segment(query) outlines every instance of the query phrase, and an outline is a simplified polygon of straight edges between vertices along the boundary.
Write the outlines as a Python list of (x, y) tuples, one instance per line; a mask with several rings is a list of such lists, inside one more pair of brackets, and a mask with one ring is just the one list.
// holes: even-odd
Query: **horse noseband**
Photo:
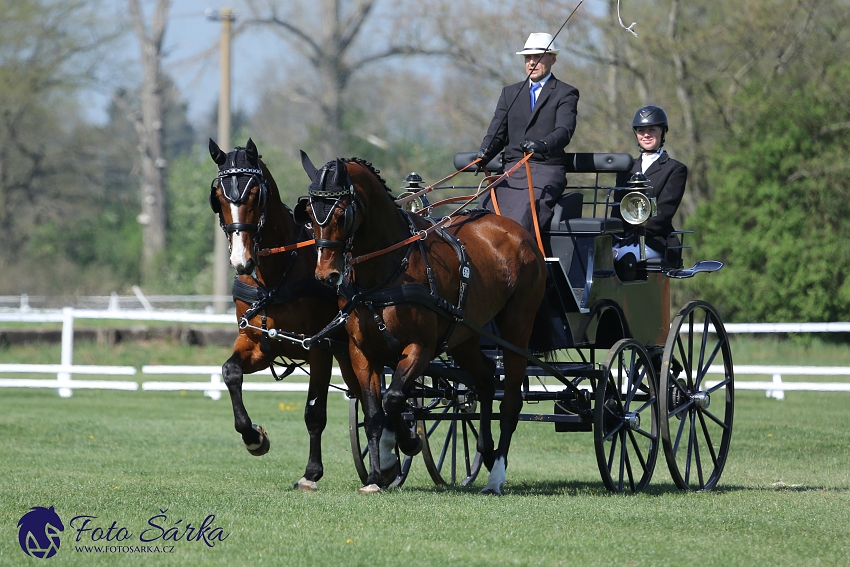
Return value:
[[(232, 168), (218, 172), (218, 176), (211, 181), (210, 196), (210, 205), (213, 212), (221, 216), (221, 204), (217, 195), (217, 189), (222, 185), (221, 181), (229, 178), (231, 182), (230, 191), (223, 190), (222, 193), (227, 201), (234, 204), (240, 203), (246, 200), (254, 181), (259, 188), (258, 205), (261, 212), (260, 222), (256, 224), (248, 223), (238, 223), (224, 224), (222, 219), (221, 225), (226, 234), (243, 231), (259, 231), (263, 224), (268, 192), (268, 185), (262, 174), (262, 170), (253, 168)], [(238, 187), (237, 177), (251, 176), (244, 188), (240, 193)]]

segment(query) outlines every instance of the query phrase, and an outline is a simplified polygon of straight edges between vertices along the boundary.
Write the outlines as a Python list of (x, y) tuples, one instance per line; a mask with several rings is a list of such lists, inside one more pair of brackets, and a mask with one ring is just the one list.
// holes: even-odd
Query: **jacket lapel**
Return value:
[(665, 150), (660, 157), (656, 161), (651, 164), (645, 173), (648, 176), (653, 173), (660, 171), (662, 169), (662, 165), (668, 161), (669, 157), (668, 153)]

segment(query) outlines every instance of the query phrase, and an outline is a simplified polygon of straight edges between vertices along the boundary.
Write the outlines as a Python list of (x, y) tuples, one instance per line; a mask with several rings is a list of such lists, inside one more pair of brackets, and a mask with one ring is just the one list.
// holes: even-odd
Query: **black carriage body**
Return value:
[[(708, 260), (687, 269), (644, 260), (625, 273), (613, 261), (613, 238), (626, 232), (625, 222), (614, 213), (625, 190), (599, 184), (600, 175), (630, 170), (634, 159), (628, 154), (569, 154), (568, 173), (595, 175), (593, 185), (569, 186), (557, 204), (551, 225), (541, 231), (546, 256), (547, 286), (525, 357), (529, 360), (522, 395), (524, 402), (553, 402), (552, 413), (520, 413), (520, 421), (553, 423), (557, 432), (593, 431), (599, 470), (606, 488), (615, 492), (644, 490), (652, 477), (658, 452), (662, 449), (675, 484), (681, 489), (706, 490), (715, 486), (723, 470), (729, 449), (734, 401), (734, 379), (731, 352), (723, 324), (713, 307), (698, 300), (685, 306), (671, 323), (669, 280), (720, 269), (723, 264)], [(423, 442), (423, 460), (434, 482), (465, 485), (474, 481), (482, 465), (476, 450), (477, 431), (474, 424), (480, 417), (471, 378), (448, 357), (433, 360), (408, 394), (409, 411), (404, 414)], [(498, 338), (498, 331), (492, 325), (479, 330), (486, 354), (496, 362), (496, 380), (502, 376), (501, 349), (511, 347)], [(357, 438), (364, 428), (353, 399), (350, 426), (355, 463), (361, 466), (366, 454)], [(725, 377), (712, 384), (705, 377), (711, 364), (724, 368)], [(454, 164), (459, 170), (471, 162), (476, 154), (457, 154)], [(598, 350), (608, 349), (604, 362), (596, 360)], [(504, 393), (497, 388), (495, 399), (500, 401)], [(491, 168), (502, 164), (494, 159)]]
[[(551, 225), (542, 231), (547, 258), (547, 292), (537, 318), (530, 350), (540, 352), (569, 348), (589, 348), (608, 349), (622, 338), (632, 338), (644, 345), (664, 344), (670, 324), (669, 280), (660, 271), (660, 266), (639, 265), (637, 271), (625, 280), (615, 268), (612, 251), (613, 237), (624, 232), (624, 222), (612, 214), (619, 203), (614, 200), (623, 190), (599, 185), (599, 174), (614, 174), (632, 169), (633, 159), (629, 154), (569, 154), (572, 173), (592, 173), (597, 175), (593, 186), (569, 187), (556, 205)], [(587, 211), (601, 216), (582, 216)], [(585, 203), (585, 194), (591, 197)]]

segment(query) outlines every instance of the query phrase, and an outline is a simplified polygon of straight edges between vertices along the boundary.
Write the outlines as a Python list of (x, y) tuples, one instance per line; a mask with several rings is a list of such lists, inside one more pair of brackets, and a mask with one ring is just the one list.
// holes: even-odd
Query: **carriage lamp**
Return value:
[[(410, 196), (424, 189), (423, 185), (423, 178), (415, 172), (411, 172), (404, 180), (404, 185), (400, 188), (402, 192), (397, 199), (402, 199)], [(401, 208), (409, 212), (415, 213), (419, 211), (430, 207), (430, 203), (424, 194), (423, 194), (401, 205)]]
[(645, 223), (651, 216), (655, 216), (657, 212), (655, 200), (648, 197), (643, 193), (639, 191), (632, 191), (625, 195), (620, 203), (620, 209), (622, 218), (628, 223), (634, 225), (640, 225)]

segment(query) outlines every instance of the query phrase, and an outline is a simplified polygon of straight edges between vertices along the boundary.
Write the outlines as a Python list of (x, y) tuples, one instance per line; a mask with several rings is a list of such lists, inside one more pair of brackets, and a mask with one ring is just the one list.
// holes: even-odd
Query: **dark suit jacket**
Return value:
[[(650, 218), (646, 225), (646, 245), (663, 254), (666, 246), (679, 246), (680, 242), (675, 235), (671, 236), (670, 233), (675, 230), (672, 224), (672, 220), (680, 204), (684, 194), (687, 178), (687, 167), (680, 162), (669, 157), (666, 150), (645, 172), (652, 188), (647, 191), (648, 197), (655, 197), (658, 215)], [(619, 173), (617, 177), (617, 186), (623, 187), (633, 173), (641, 172), (641, 160), (637, 159), (630, 173)], [(681, 250), (671, 250), (669, 260), (681, 258)]]
[(525, 140), (540, 140), (546, 143), (549, 149), (549, 158), (544, 160), (538, 153), (531, 160), (551, 165), (566, 165), (566, 158), (564, 150), (572, 138), (576, 127), (577, 107), (579, 93), (576, 88), (557, 79), (552, 75), (540, 91), (533, 113), (530, 108), (529, 82), (525, 81), (503, 88), (492, 121), (480, 148), (492, 157), (505, 148), (505, 162), (516, 161), (524, 156), (518, 145)]

